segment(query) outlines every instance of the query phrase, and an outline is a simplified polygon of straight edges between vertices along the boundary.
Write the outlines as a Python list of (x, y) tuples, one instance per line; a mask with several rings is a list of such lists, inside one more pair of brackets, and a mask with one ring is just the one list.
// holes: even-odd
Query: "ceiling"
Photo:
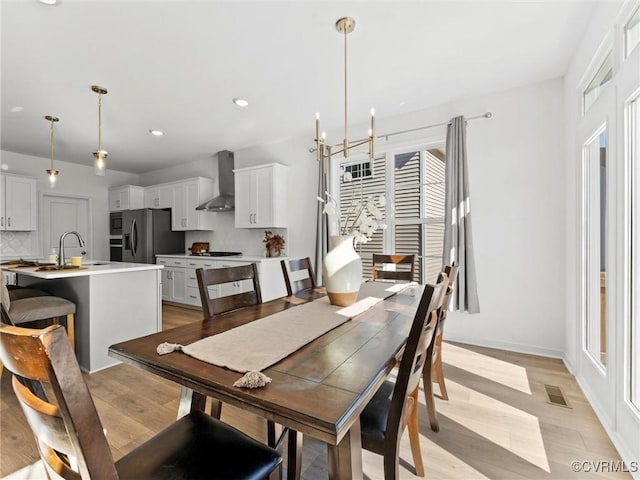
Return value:
[[(384, 118), (454, 101), (563, 76), (594, 9), (593, 1), (381, 1), (377, 2), (173, 1), (62, 0), (50, 7), (35, 0), (3, 0), (1, 7), (1, 149), (49, 158), (49, 124), (42, 116), (50, 114), (61, 118), (55, 129), (55, 159), (92, 166), (92, 152), (97, 149), (98, 100), (90, 85), (101, 85), (109, 90), (103, 98), (103, 148), (109, 151), (108, 168), (133, 173), (141, 173), (210, 156), (220, 150), (234, 150), (291, 137), (307, 136), (312, 147), (315, 111), (320, 111), (323, 130), (343, 127), (343, 38), (333, 27), (338, 18), (351, 15), (356, 21), (356, 29), (348, 38), (349, 124), (366, 123), (371, 106), (375, 106), (379, 125), (384, 125)], [(234, 96), (248, 99), (249, 106), (241, 109), (232, 103)], [(161, 129), (165, 136), (153, 137), (148, 130)]]

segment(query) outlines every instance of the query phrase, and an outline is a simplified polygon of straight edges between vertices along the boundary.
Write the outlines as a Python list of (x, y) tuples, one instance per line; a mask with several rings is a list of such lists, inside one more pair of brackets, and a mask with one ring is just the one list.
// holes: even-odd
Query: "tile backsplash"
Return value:
[(4, 231), (0, 233), (0, 256), (4, 259), (23, 257), (40, 257), (41, 253), (38, 246), (38, 237), (37, 232), (20, 232)]

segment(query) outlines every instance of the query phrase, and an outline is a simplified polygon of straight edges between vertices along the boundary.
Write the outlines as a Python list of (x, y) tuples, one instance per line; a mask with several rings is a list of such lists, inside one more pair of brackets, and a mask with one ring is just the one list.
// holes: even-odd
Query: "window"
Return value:
[(364, 161), (359, 163), (351, 164), (347, 164), (343, 166), (344, 171), (350, 173), (353, 180), (371, 177), (373, 174), (370, 161)]
[[(370, 161), (353, 164), (343, 164), (341, 169), (352, 174), (352, 181), (348, 182), (341, 180), (339, 197), (340, 211), (340, 219), (344, 222), (347, 217), (352, 202), (371, 196), (377, 196), (385, 193), (385, 157), (374, 159), (373, 170), (377, 173), (373, 176)], [(378, 229), (366, 244), (359, 243), (355, 246), (362, 259), (363, 271), (363, 278), (371, 278), (372, 254), (383, 252), (383, 229)], [(381, 206), (382, 212), (387, 220), (386, 208)]]
[(585, 319), (584, 328), (585, 348), (597, 365), (603, 368), (607, 365), (607, 302), (608, 298), (607, 246), (606, 241), (608, 237), (607, 201), (607, 132), (604, 126), (590, 138), (583, 148), (584, 175), (583, 180), (584, 230), (584, 263)]
[(613, 56), (611, 51), (610, 51), (586, 88), (583, 93), (583, 111), (586, 112), (595, 102), (600, 95), (604, 86), (611, 80), (613, 71)]
[(626, 131), (628, 150), (628, 161), (630, 176), (630, 201), (629, 210), (631, 214), (630, 223), (630, 236), (628, 240), (629, 256), (631, 265), (629, 286), (630, 290), (630, 312), (628, 328), (629, 334), (628, 354), (629, 370), (629, 400), (640, 410), (640, 253), (636, 247), (640, 241), (640, 169), (639, 165), (640, 159), (640, 96), (629, 102)]
[(635, 12), (627, 23), (624, 28), (625, 56), (628, 57), (634, 49), (640, 42), (640, 6)]
[[(443, 147), (436, 148), (387, 153), (385, 157), (375, 159), (368, 170), (376, 173), (357, 177), (353, 176), (353, 182), (340, 182), (339, 198), (342, 219), (354, 198), (358, 199), (373, 195), (385, 194), (393, 202), (384, 209), (386, 230), (379, 229), (367, 244), (358, 244), (356, 248), (362, 258), (364, 278), (370, 278), (372, 253), (417, 254), (415, 281), (434, 283), (442, 268), (444, 229), (445, 173), (445, 155)], [(346, 169), (357, 165), (344, 163), (341, 168), (352, 173), (367, 170), (355, 168), (351, 170)]]

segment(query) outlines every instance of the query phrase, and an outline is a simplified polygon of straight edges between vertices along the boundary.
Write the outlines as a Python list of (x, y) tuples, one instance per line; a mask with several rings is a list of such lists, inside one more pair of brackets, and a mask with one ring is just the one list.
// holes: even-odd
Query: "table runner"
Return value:
[(202, 339), (189, 345), (177, 347), (187, 354), (202, 361), (243, 373), (250, 371), (260, 371), (274, 364), (324, 334), (370, 308), (377, 303), (413, 284), (402, 284), (402, 288), (382, 282), (366, 282), (362, 286), (359, 296), (360, 300), (350, 307), (342, 308), (331, 305), (326, 297), (288, 309), (216, 335)]

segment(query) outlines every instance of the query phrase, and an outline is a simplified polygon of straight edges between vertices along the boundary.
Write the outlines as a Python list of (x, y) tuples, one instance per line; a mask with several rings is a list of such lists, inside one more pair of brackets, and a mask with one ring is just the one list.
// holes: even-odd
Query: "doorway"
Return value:
[(41, 211), (39, 228), (42, 233), (42, 253), (44, 259), (55, 249), (56, 254), (59, 254), (59, 239), (64, 232), (71, 231), (77, 231), (85, 241), (85, 246), (81, 248), (76, 237), (72, 235), (65, 238), (65, 257), (78, 256), (85, 254), (87, 258), (92, 258), (92, 242), (90, 224), (90, 198), (51, 193), (43, 193), (41, 197)]

